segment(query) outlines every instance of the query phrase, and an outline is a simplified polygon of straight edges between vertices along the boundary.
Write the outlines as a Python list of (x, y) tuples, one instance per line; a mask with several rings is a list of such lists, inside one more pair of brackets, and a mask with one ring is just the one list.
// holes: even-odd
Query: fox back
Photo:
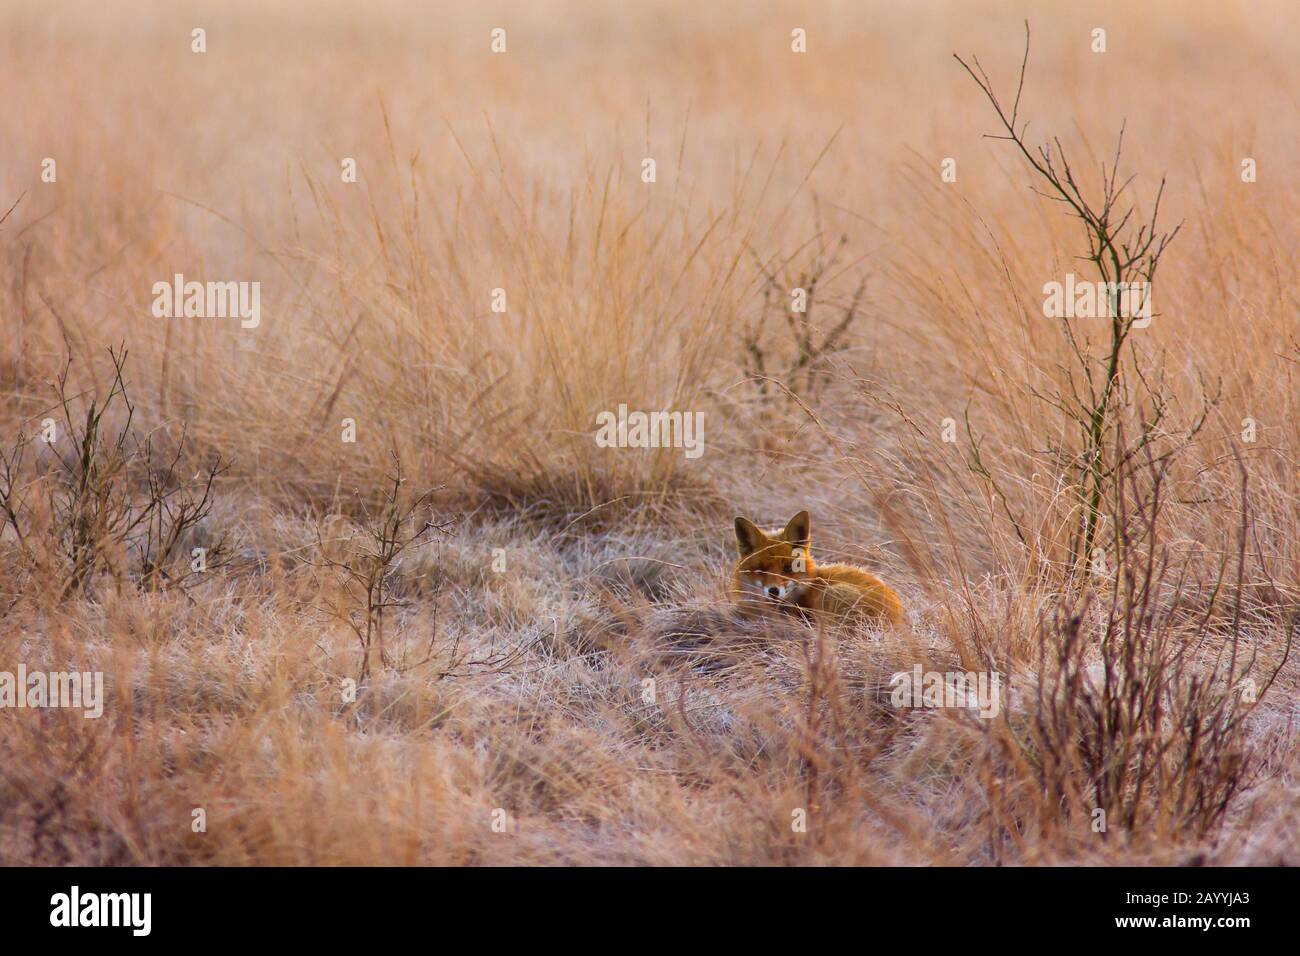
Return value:
[(731, 584), (732, 598), (744, 607), (780, 610), (796, 614), (810, 612), (837, 619), (853, 619), (902, 623), (903, 611), (898, 595), (880, 579), (864, 569), (848, 564), (815, 564), (810, 551), (810, 515), (802, 510), (780, 531), (764, 532), (745, 517), (736, 517), (735, 526), (739, 556)]

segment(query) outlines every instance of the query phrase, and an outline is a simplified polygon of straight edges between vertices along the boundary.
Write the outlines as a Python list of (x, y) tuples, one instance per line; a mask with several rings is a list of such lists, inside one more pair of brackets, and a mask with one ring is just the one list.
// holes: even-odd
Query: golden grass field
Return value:
[[(0, 864), (1300, 864), (1297, 668), (1289, 637), (1300, 610), (1300, 16), (1291, 2), (679, 3), (8, 2), (0, 5), (0, 216), (0, 383), (0, 449), (27, 448), (6, 486), (13, 515), (0, 536), (0, 669), (103, 671), (105, 711), (0, 709)], [(1164, 403), (1149, 447), (1170, 450), (1158, 536), (1118, 550), (1120, 515), (1156, 488), (1135, 455), (1128, 500), (1107, 496), (1096, 533), (1113, 575), (1074, 573), (1079, 431), (1059, 406), (1078, 355), (1042, 307), (1042, 284), (1088, 270), (1086, 235), (998, 132), (996, 114), (952, 54), (977, 55), (1005, 100), (1013, 99), (1029, 19), (1033, 35), (1020, 109), (1032, 144), (1059, 138), (1086, 193), (1097, 195), (1123, 123), (1125, 196), (1148, 219), (1162, 175), (1161, 227), (1183, 224), (1153, 280), (1156, 317), (1125, 346), (1123, 381)], [(802, 507), (812, 511), (815, 555), (865, 565), (900, 591), (910, 625), (887, 632), (734, 619), (724, 589), (735, 558), (734, 515), (777, 526)], [(355, 627), (373, 618), (356, 582), (397, 454), (412, 515), (395, 534), (425, 532), (388, 566), (382, 639), (366, 668)], [(181, 502), (219, 455), (209, 511), (178, 540), (171, 575), (143, 574), (134, 533), (112, 530), (158, 487)], [(890, 705), (890, 675), (914, 667), (1001, 673), (1008, 695), (998, 717)], [(597, 446), (594, 416), (619, 407), (703, 412), (705, 453)], [(153, 283), (186, 279), (261, 282), (261, 320), (154, 317)], [(88, 465), (73, 447), (91, 403), (107, 410)], [(192, 551), (225, 538), (227, 562), (184, 577)], [(1079, 319), (1082, 355), (1101, 354), (1110, 323)], [(807, 316), (782, 313), (783, 296), (818, 274)], [(1136, 399), (1108, 415), (1135, 435), (1153, 408)], [(123, 349), (132, 418), (112, 389), (111, 349)], [(146, 436), (154, 456), (182, 456), (170, 477), (140, 456)], [(492, 28), (506, 28), (507, 52), (490, 51)], [(1106, 28), (1107, 52), (1090, 51), (1092, 28)], [(791, 29), (807, 30), (807, 53), (791, 51)]]

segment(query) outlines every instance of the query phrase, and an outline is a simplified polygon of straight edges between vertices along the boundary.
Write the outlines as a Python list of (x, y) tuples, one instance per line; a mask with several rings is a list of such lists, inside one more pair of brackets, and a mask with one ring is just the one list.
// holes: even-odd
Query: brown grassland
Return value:
[[(1295, 630), (1300, 597), (1300, 18), (1293, 2), (690, 3), (13, 2), (0, 5), (0, 427), (0, 669), (103, 671), (102, 718), (66, 709), (0, 709), (0, 864), (1300, 864)], [(903, 595), (909, 626), (885, 633), (733, 619), (725, 599), (737, 513), (772, 526), (809, 508), (815, 555), (867, 566)], [(1159, 236), (1182, 226), (1157, 259), (1150, 327), (1044, 317), (1042, 285), (1105, 268), (1145, 276)], [(923, 669), (999, 673), (1005, 682), (1000, 713), (892, 706), (891, 674)], [(705, 451), (597, 447), (594, 416), (619, 407), (703, 412)], [(1045, 142), (1100, 220), (1103, 252), (1089, 262), (1089, 229), (1011, 140), (961, 58), (977, 56), (1008, 116), (1016, 96), (1027, 18), (1033, 35), (1015, 125), (1034, 157)], [(152, 286), (173, 277), (261, 282), (261, 320), (154, 317)], [(812, 293), (806, 314), (786, 309), (793, 287)], [(488, 49), (493, 27), (507, 29), (507, 53)]]

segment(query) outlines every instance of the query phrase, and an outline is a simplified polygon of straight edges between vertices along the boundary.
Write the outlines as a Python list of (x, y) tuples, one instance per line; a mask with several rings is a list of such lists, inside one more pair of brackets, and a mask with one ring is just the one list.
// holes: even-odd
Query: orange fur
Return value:
[(878, 577), (861, 568), (846, 564), (815, 564), (810, 549), (810, 516), (802, 510), (780, 531), (765, 532), (743, 517), (736, 518), (736, 532), (740, 558), (734, 571), (730, 588), (733, 599), (743, 606), (777, 609), (793, 613), (814, 612), (840, 619), (850, 618), (899, 624), (903, 619), (903, 610), (898, 595)]

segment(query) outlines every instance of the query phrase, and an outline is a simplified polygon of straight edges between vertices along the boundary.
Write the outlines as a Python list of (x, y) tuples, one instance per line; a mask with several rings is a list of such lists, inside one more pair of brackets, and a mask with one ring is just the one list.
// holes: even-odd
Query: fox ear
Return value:
[(790, 544), (806, 548), (810, 541), (810, 516), (808, 510), (802, 510), (789, 521), (782, 534), (782, 538)]
[(758, 550), (767, 538), (759, 528), (746, 518), (737, 515), (735, 519), (735, 529), (739, 553), (742, 558), (747, 556)]

